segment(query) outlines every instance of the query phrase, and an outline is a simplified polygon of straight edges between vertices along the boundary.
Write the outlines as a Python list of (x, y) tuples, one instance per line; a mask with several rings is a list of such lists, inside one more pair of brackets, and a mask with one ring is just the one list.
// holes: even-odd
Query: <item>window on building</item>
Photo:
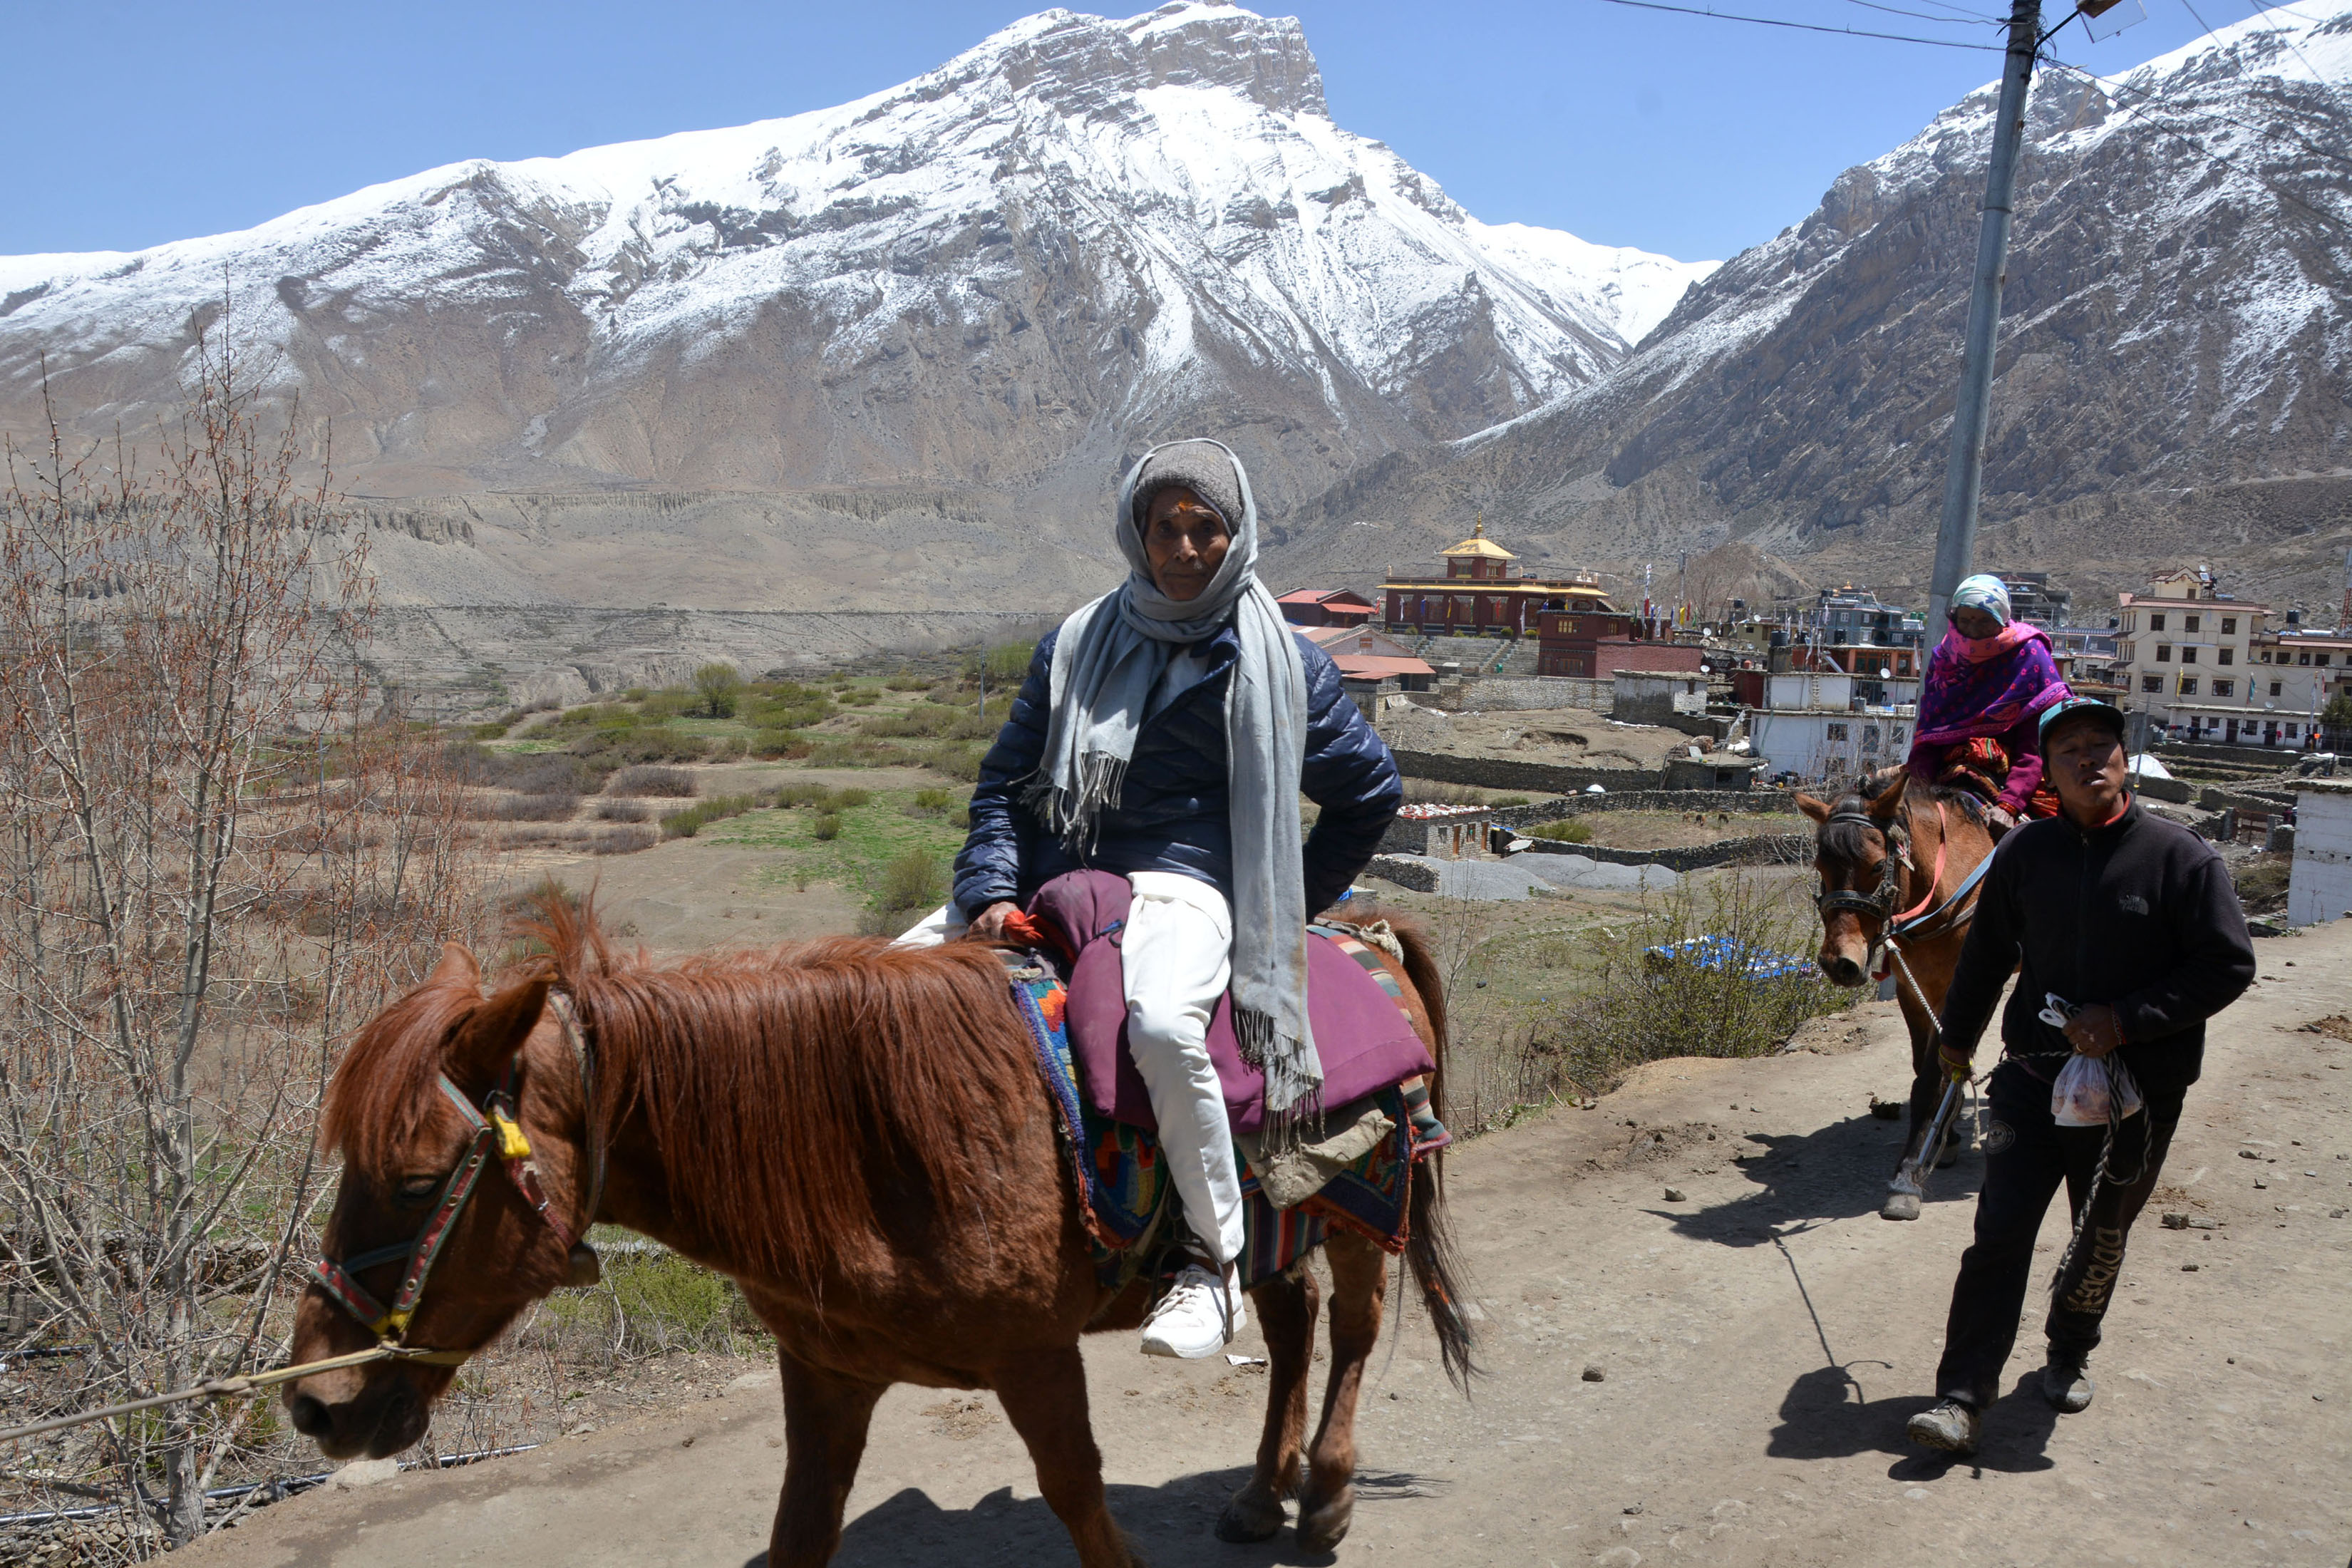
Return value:
[(2264, 663), (2271, 663), (2273, 659), (2272, 653), (2268, 650), (2262, 650), (2259, 655), (2259, 661)]
[(2150, 674), (2143, 676), (2141, 689), (2145, 693), (2160, 693), (2162, 689), (2162, 679), (2160, 676)]
[(2171, 662), (2172, 651), (2171, 646), (2168, 644), (2160, 644), (2157, 647), (2156, 657), (2157, 662)]
[(2221, 629), (2223, 635), (2233, 635), (2237, 629), (2237, 618), (2232, 616), (2221, 617)]
[(2149, 623), (2150, 631), (2161, 632), (2166, 629), (2166, 616), (2161, 613), (2155, 613), (2150, 615)]
[(2283, 727), (2282, 732), (2284, 737), (2290, 740), (2296, 739), (2298, 732), (2298, 725), (2294, 722), (2287, 722)]
[(1905, 727), (1898, 725), (1891, 728), (1889, 734), (1890, 748), (1900, 750), (1906, 745), (1906, 732)]
[(2198, 694), (2199, 679), (2191, 676), (2184, 676), (2179, 679), (2178, 694), (2183, 696), (2194, 696)]
[(2234, 664), (2234, 649), (2224, 646), (2219, 649), (2217, 655), (2217, 662), (2223, 666), (2229, 666)]
[(2199, 648), (2192, 645), (2183, 646), (2180, 651), (2180, 661), (2185, 664), (2197, 663), (2198, 659)]
[(2309, 666), (2312, 661), (2312, 657), (2308, 650), (2298, 652), (2297, 662), (2299, 666)]
[(2227, 699), (2233, 695), (2234, 682), (2229, 679), (2216, 679), (2211, 684), (2211, 693), (2215, 698)]
[(1843, 742), (1849, 738), (1849, 725), (1843, 723), (1830, 723), (1825, 728), (1826, 739), (1834, 742)]
[(2193, 615), (2184, 616), (2184, 630), (2188, 633), (2194, 634), (2200, 630), (2201, 616)]
[(2330, 663), (2330, 657), (2327, 653), (2322, 652), (2315, 655), (2314, 660), (2315, 666), (2325, 667)]
[(2283, 681), (2273, 680), (2268, 684), (2268, 695), (2273, 698), (2280, 697), (2282, 690)]

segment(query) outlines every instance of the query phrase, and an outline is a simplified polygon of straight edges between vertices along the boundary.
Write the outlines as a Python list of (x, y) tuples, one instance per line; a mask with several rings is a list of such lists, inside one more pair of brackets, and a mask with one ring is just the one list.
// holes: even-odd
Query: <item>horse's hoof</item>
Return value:
[(1265, 1541), (1276, 1535), (1286, 1521), (1282, 1500), (1267, 1494), (1253, 1485), (1246, 1486), (1233, 1497), (1215, 1525), (1215, 1533), (1219, 1540), (1231, 1543), (1250, 1543)]
[(1882, 1219), (1896, 1221), (1914, 1221), (1919, 1218), (1922, 1213), (1920, 1196), (1916, 1193), (1894, 1191), (1889, 1193), (1880, 1211)]
[(1312, 1504), (1303, 1499), (1297, 1533), (1298, 1544), (1302, 1550), (1312, 1552), (1329, 1552), (1335, 1550), (1347, 1534), (1351, 1523), (1354, 1499), (1353, 1489), (1350, 1485), (1322, 1504)]

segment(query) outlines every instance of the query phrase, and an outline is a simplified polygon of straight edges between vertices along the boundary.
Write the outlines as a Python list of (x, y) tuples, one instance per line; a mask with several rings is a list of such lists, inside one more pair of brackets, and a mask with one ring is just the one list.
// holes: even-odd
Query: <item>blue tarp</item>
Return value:
[(1688, 963), (1703, 969), (1743, 973), (1750, 980), (1763, 982), (1805, 977), (1816, 972), (1813, 961), (1760, 948), (1745, 946), (1722, 936), (1702, 935), (1670, 944), (1645, 949), (1645, 963), (1659, 971), (1677, 963)]

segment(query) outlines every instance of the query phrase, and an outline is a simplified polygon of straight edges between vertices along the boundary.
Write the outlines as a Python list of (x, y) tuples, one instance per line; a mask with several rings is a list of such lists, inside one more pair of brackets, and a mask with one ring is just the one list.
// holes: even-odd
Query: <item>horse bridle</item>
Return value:
[[(521, 1052), (518, 1050), (478, 1109), (445, 1072), (436, 1076), (437, 1087), (472, 1131), (466, 1152), (443, 1183), (432, 1214), (414, 1237), (341, 1259), (322, 1256), (310, 1269), (311, 1279), (387, 1346), (402, 1349), (404, 1360), (454, 1367), (469, 1358), (473, 1351), (415, 1349), (404, 1344), (406, 1331), (440, 1252), (473, 1194), (494, 1151), (523, 1200), (566, 1246), (572, 1286), (594, 1284), (601, 1274), (599, 1259), (584, 1237), (600, 1206), (606, 1160), (594, 1119), (594, 1051), (567, 992), (551, 991), (549, 997), (580, 1069), (589, 1147), (590, 1177), (585, 1202), (576, 1227), (558, 1215), (544, 1190), (528, 1138), (520, 1127), (518, 1100)], [(402, 1259), (400, 1284), (388, 1307), (359, 1283), (358, 1273)]]

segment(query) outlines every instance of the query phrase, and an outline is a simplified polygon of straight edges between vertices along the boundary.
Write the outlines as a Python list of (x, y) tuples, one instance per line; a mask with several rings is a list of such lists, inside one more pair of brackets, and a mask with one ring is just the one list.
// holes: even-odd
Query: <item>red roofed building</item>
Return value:
[(1369, 627), (1328, 627), (1302, 628), (1306, 637), (1330, 655), (1344, 679), (1351, 680), (1397, 680), (1402, 690), (1428, 690), (1434, 685), (1435, 669), (1426, 662), (1413, 656), (1410, 648), (1397, 640)]
[(1279, 595), (1276, 601), (1286, 622), (1302, 627), (1352, 626), (1361, 625), (1376, 609), (1374, 603), (1349, 590), (1328, 591), (1303, 589)]

